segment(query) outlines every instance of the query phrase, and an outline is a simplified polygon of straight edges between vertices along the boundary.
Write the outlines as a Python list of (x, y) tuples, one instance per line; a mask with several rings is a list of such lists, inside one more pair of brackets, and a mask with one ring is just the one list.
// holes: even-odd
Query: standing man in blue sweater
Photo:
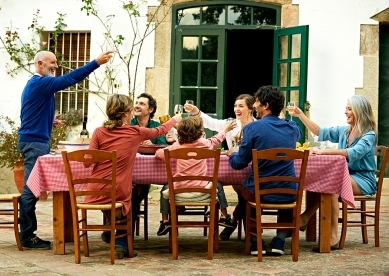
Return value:
[(21, 125), (19, 131), (19, 135), (18, 148), (24, 159), (24, 186), (20, 201), (20, 238), (23, 247), (27, 249), (50, 249), (51, 245), (51, 241), (44, 241), (34, 234), (37, 229), (37, 221), (35, 213), (35, 206), (38, 199), (34, 195), (26, 184), (29, 176), (35, 164), (38, 157), (49, 153), (50, 148), (49, 142), (53, 125), (60, 123), (55, 117), (55, 93), (68, 87), (76, 84), (84, 79), (101, 65), (107, 63), (112, 55), (112, 50), (101, 54), (96, 59), (89, 63), (62, 76), (55, 77), (55, 72), (58, 67), (56, 57), (52, 52), (46, 51), (42, 51), (37, 53), (34, 59), (35, 69), (35, 73), (27, 83), (22, 93), (21, 100)]
[[(284, 95), (277, 87), (269, 86), (264, 86), (259, 88), (255, 95), (256, 102), (253, 105), (257, 112), (257, 116), (260, 120), (253, 121), (244, 127), (243, 139), (238, 152), (228, 151), (227, 153), (230, 157), (229, 162), (231, 167), (237, 170), (246, 168), (252, 160), (252, 149), (262, 150), (272, 148), (288, 148), (295, 149), (296, 143), (300, 138), (302, 134), (300, 129), (295, 122), (279, 118), (279, 115), (284, 107), (285, 99)], [(235, 185), (234, 188), (238, 195), (238, 203), (233, 213), (232, 223), (236, 224), (236, 220), (245, 218), (246, 201), (255, 202), (254, 187), (254, 175), (252, 171), (246, 180), (243, 181), (242, 185)], [(259, 168), (263, 177), (271, 175), (283, 174), (284, 175), (295, 176), (294, 161), (278, 163), (264, 161), (259, 162), (259, 163)], [(287, 230), (277, 230), (277, 236), (272, 239), (271, 246), (271, 253), (274, 255), (283, 255), (285, 239), (287, 235)], [(262, 201), (272, 203), (287, 203), (295, 200), (294, 196), (282, 195), (264, 195)], [(278, 222), (290, 222), (293, 218), (289, 211), (279, 210), (278, 215)], [(297, 190), (297, 183), (282, 183), (282, 184), (271, 182), (267, 187), (271, 188), (282, 185), (287, 185)], [(228, 239), (234, 230), (234, 228), (225, 228), (220, 235), (222, 239)], [(252, 241), (250, 250), (252, 255), (258, 254), (256, 241)], [(266, 254), (265, 245), (263, 241), (262, 254)], [(222, 237), (224, 235), (229, 237)]]

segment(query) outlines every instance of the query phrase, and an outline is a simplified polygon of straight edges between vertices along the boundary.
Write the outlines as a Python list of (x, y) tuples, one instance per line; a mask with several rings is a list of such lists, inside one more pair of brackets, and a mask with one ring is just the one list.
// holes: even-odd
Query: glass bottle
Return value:
[(86, 130), (86, 125), (87, 121), (83, 121), (83, 128), (80, 134), (80, 138), (89, 138), (89, 133), (87, 129)]

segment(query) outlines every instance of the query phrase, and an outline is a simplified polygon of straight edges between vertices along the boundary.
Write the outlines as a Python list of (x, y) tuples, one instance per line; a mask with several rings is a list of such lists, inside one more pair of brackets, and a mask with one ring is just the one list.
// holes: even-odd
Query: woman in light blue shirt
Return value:
[[(322, 128), (305, 116), (303, 112), (297, 108), (290, 115), (298, 117), (305, 126), (314, 134), (320, 137), (317, 140), (322, 141), (328, 140), (334, 143), (338, 143), (338, 149), (314, 149), (313, 153), (320, 155), (341, 155), (347, 157), (350, 178), (354, 195), (374, 195), (377, 191), (375, 174), (376, 166), (375, 162), (376, 128), (376, 124), (370, 103), (362, 96), (355, 95), (348, 99), (345, 113), (348, 126), (326, 128)], [(339, 206), (338, 199), (339, 195), (332, 195), (332, 202), (331, 239), (331, 250), (338, 249), (339, 245), (337, 236), (338, 228)], [(314, 198), (305, 211), (301, 216), (300, 224), (301, 224), (300, 230), (304, 231), (309, 218), (315, 213), (319, 206), (319, 198)]]

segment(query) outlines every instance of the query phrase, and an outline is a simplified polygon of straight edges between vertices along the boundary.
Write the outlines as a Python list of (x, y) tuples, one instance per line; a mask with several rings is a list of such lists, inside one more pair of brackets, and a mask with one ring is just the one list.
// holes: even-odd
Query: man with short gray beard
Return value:
[(24, 160), (24, 186), (20, 201), (20, 237), (22, 245), (25, 249), (50, 249), (51, 245), (51, 241), (44, 241), (34, 234), (37, 229), (37, 221), (35, 213), (35, 206), (38, 199), (34, 195), (26, 184), (29, 176), (35, 164), (38, 157), (49, 153), (50, 148), (49, 144), (52, 128), (61, 123), (58, 119), (54, 117), (55, 111), (55, 93), (68, 87), (76, 84), (84, 79), (101, 65), (109, 61), (113, 51), (109, 51), (101, 54), (94, 60), (89, 63), (62, 76), (55, 77), (55, 72), (58, 67), (56, 57), (52, 52), (46, 51), (42, 51), (37, 53), (34, 59), (35, 67), (35, 73), (28, 81), (22, 93), (21, 100), (21, 126), (18, 132), (19, 137), (18, 148), (21, 153)]

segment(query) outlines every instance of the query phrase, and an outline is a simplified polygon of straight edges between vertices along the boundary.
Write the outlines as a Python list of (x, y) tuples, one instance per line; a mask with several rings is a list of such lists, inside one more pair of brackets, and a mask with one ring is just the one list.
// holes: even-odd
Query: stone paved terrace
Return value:
[[(131, 259), (116, 260), (114, 266), (109, 263), (109, 246), (100, 240), (99, 233), (93, 233), (89, 234), (91, 251), (89, 258), (81, 256), (81, 264), (74, 264), (73, 243), (66, 243), (66, 255), (53, 255), (52, 250), (26, 250), (20, 253), (17, 249), (12, 231), (2, 229), (0, 240), (0, 275), (92, 275), (96, 276), (101, 275), (308, 275), (389, 275), (389, 196), (387, 192), (383, 197), (384, 201), (381, 214), (380, 248), (374, 247), (372, 228), (369, 229), (369, 244), (362, 244), (360, 230), (356, 228), (349, 228), (344, 250), (323, 254), (313, 253), (311, 249), (316, 243), (306, 242), (304, 234), (300, 234), (300, 240), (299, 261), (293, 263), (290, 250), (290, 239), (287, 239), (284, 256), (278, 257), (264, 256), (262, 264), (257, 262), (256, 257), (244, 255), (244, 241), (238, 241), (236, 233), (227, 241), (220, 241), (220, 253), (214, 253), (214, 260), (207, 260), (207, 242), (200, 229), (181, 229), (179, 239), (179, 260), (172, 260), (171, 255), (168, 251), (168, 236), (157, 237), (156, 232), (158, 228), (160, 219), (158, 199), (160, 190), (154, 190), (149, 197), (149, 241), (144, 241), (142, 227), (140, 236), (135, 238), (135, 248), (139, 253), (138, 257)], [(46, 201), (38, 202), (37, 206), (38, 228), (38, 235), (44, 239), (52, 240), (52, 201), (50, 196)], [(237, 200), (232, 189), (226, 188), (227, 199), (233, 204)], [(273, 230), (264, 231), (264, 241), (269, 244), (274, 234)], [(101, 220), (101, 215), (97, 212), (91, 219)], [(229, 213), (233, 211), (233, 206), (229, 206)]]

